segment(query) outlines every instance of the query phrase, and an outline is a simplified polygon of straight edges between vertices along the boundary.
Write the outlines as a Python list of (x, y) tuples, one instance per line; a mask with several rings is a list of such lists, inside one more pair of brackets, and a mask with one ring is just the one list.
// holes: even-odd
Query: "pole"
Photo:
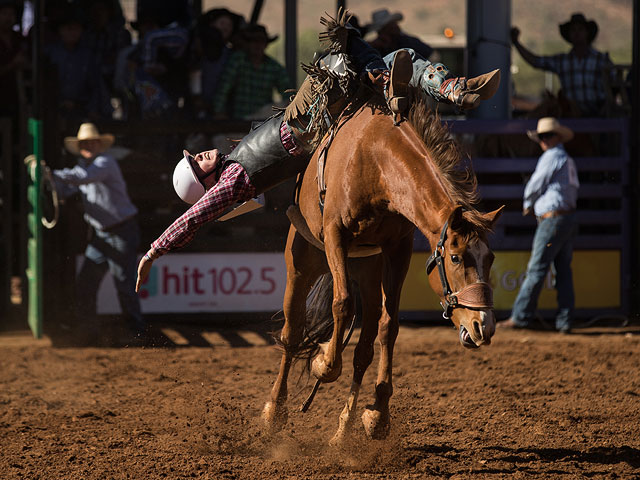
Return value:
[(640, 240), (640, 227), (638, 223), (640, 208), (640, 198), (638, 200), (640, 172), (638, 161), (640, 154), (640, 143), (638, 138), (640, 134), (640, 74), (638, 70), (640, 66), (640, 0), (633, 0), (632, 55), (631, 80), (631, 101), (632, 107), (629, 127), (630, 149), (629, 176), (630, 213), (629, 224), (631, 228), (631, 237), (629, 241), (630, 248), (631, 276), (630, 280), (631, 314), (636, 320), (640, 314), (640, 274), (638, 270), (640, 266), (640, 253), (637, 247)]
[(510, 81), (511, 46), (510, 38), (511, 18), (511, 0), (467, 0), (466, 4), (467, 12), (467, 33), (468, 61), (467, 73), (470, 78), (496, 68), (500, 68), (501, 78), (499, 89), (491, 99), (482, 102), (478, 108), (468, 113), (468, 117), (487, 119), (509, 119), (511, 114), (510, 95), (511, 90)]
[(257, 24), (260, 16), (261, 11), (263, 6), (264, 0), (255, 0), (254, 6), (252, 12), (250, 19), (250, 24)]
[(297, 0), (285, 0), (285, 63), (287, 72), (291, 81), (295, 85), (297, 85), (297, 72), (298, 68), (297, 55)]
[(43, 95), (42, 48), (42, 38), (43, 0), (34, 0), (34, 6), (33, 67), (34, 89), (33, 99), (34, 107), (34, 117), (28, 119), (28, 129), (33, 141), (33, 153), (35, 157), (35, 164), (31, 174), (31, 184), (27, 189), (27, 197), (32, 209), (27, 219), (29, 234), (27, 245), (28, 260), (26, 273), (28, 284), (28, 324), (35, 338), (41, 338), (43, 331), (43, 290), (42, 285), (43, 271), (41, 210), (40, 193), (42, 179), (40, 162), (42, 158), (42, 120)]

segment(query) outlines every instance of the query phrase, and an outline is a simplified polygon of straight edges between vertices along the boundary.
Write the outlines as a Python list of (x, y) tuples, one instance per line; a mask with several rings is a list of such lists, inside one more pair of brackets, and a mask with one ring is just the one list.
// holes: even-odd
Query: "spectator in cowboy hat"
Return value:
[(538, 221), (525, 279), (517, 295), (510, 318), (497, 324), (498, 326), (517, 329), (534, 328), (536, 305), (546, 277), (552, 262), (555, 268), (555, 287), (557, 291), (558, 310), (555, 322), (556, 329), (562, 333), (570, 333), (574, 302), (574, 292), (571, 267), (573, 240), (577, 231), (575, 216), (576, 203), (579, 184), (576, 166), (572, 158), (568, 156), (562, 145), (573, 137), (573, 131), (562, 125), (554, 117), (546, 117), (539, 120), (535, 131), (528, 131), (528, 136), (540, 145), (543, 152), (524, 190), (523, 215), (534, 214)]
[(603, 72), (613, 65), (607, 53), (600, 52), (593, 48), (592, 44), (598, 33), (597, 23), (593, 20), (587, 20), (582, 13), (574, 13), (568, 21), (559, 25), (559, 31), (564, 40), (571, 44), (572, 48), (569, 52), (545, 56), (539, 56), (533, 53), (521, 44), (519, 40), (520, 30), (516, 27), (511, 28), (511, 41), (526, 62), (536, 68), (552, 72), (558, 75), (564, 95), (570, 100), (575, 102), (584, 116), (598, 116), (603, 114), (606, 99), (606, 95), (603, 81)]
[(240, 28), (245, 22), (243, 17), (225, 8), (215, 8), (208, 11), (199, 17), (193, 40), (192, 50), (191, 95), (198, 118), (206, 117), (210, 115), (214, 99), (223, 70), (236, 47), (236, 42)]
[(383, 57), (394, 51), (404, 48), (411, 48), (426, 60), (433, 53), (433, 48), (414, 37), (402, 32), (398, 24), (403, 18), (402, 14), (398, 12), (392, 14), (388, 9), (384, 8), (372, 12), (372, 22), (365, 27), (368, 32), (373, 31), (377, 32), (377, 37), (369, 43), (377, 49)]
[(93, 123), (84, 123), (80, 127), (76, 136), (64, 138), (64, 145), (71, 154), (78, 156), (77, 166), (52, 171), (56, 187), (63, 196), (80, 193), (84, 207), (84, 219), (93, 228), (93, 235), (85, 251), (85, 257), (77, 277), (78, 325), (89, 336), (88, 341), (99, 340), (100, 331), (95, 320), (97, 291), (106, 272), (110, 271), (114, 279), (120, 306), (131, 333), (138, 338), (144, 335), (146, 328), (141, 313), (139, 299), (135, 291), (137, 250), (140, 238), (139, 228), (136, 216), (138, 211), (129, 198), (125, 182), (117, 162), (107, 151), (114, 144), (114, 136), (110, 134), (101, 134)]
[(251, 119), (256, 112), (264, 107), (273, 103), (273, 90), (275, 89), (285, 98), (285, 92), (293, 87), (285, 68), (274, 59), (264, 53), (267, 45), (277, 39), (277, 36), (269, 36), (266, 29), (263, 25), (251, 24), (242, 29), (240, 36), (243, 42), (244, 49), (233, 53), (225, 66), (220, 78), (218, 91), (214, 99), (214, 113), (218, 116), (230, 116), (234, 118)]

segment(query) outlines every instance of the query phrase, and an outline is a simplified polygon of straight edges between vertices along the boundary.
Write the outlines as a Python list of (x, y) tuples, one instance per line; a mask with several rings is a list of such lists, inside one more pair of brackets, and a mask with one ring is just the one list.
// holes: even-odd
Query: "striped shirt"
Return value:
[[(259, 67), (255, 67), (244, 52), (238, 51), (233, 54), (225, 66), (219, 84), (218, 91), (214, 98), (213, 108), (215, 113), (229, 113), (232, 118), (249, 118), (255, 112), (265, 106), (273, 103), (273, 88), (277, 89), (281, 95), (285, 97), (285, 91), (293, 87), (285, 69), (274, 59), (265, 55), (264, 60)], [(225, 111), (229, 105), (230, 112)]]
[(603, 53), (591, 48), (584, 58), (577, 57), (574, 52), (564, 53), (551, 56), (542, 56), (532, 65), (536, 68), (557, 73), (565, 96), (577, 103), (584, 115), (598, 115), (606, 99), (603, 80), (603, 76), (606, 68), (613, 65), (607, 53)]

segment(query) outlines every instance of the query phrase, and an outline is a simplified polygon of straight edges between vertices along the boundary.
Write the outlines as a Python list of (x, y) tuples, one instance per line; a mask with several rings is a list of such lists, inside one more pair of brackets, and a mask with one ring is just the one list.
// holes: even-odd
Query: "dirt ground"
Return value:
[[(398, 340), (395, 357), (395, 389), (391, 404), (392, 430), (388, 440), (367, 441), (360, 421), (352, 444), (339, 451), (328, 446), (350, 386), (352, 344), (346, 349), (344, 374), (336, 383), (322, 386), (308, 413), (298, 411), (313, 382), (290, 383), (289, 421), (286, 430), (270, 438), (261, 432), (259, 416), (278, 368), (279, 355), (259, 325), (251, 331), (182, 329), (166, 331), (175, 346), (162, 348), (64, 348), (49, 340), (30, 341), (26, 335), (0, 335), (0, 479), (326, 479), (519, 478), (640, 478), (640, 327), (591, 327), (567, 336), (549, 332), (498, 331), (491, 346), (474, 351), (462, 349), (453, 328), (404, 325)], [(372, 401), (376, 362), (366, 374), (358, 410)]]

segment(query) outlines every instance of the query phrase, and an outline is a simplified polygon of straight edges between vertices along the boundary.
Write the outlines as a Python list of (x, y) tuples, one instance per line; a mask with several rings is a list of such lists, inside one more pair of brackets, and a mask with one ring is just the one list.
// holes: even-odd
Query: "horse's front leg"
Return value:
[(392, 374), (392, 367), (393, 351), (399, 328), (398, 316), (401, 288), (408, 269), (412, 250), (413, 232), (401, 240), (393, 249), (383, 247), (384, 262), (382, 280), (383, 299), (382, 304), (382, 314), (378, 326), (378, 336), (380, 347), (380, 358), (375, 390), (375, 404), (366, 407), (363, 413), (362, 420), (368, 436), (374, 439), (387, 438), (390, 427), (389, 400), (393, 393)]
[(263, 408), (262, 416), (266, 430), (270, 433), (281, 430), (286, 423), (288, 416), (286, 405), (287, 395), (287, 380), (291, 365), (304, 334), (306, 307), (306, 298), (314, 281), (327, 268), (321, 251), (310, 245), (291, 227), (289, 233), (285, 250), (285, 261), (287, 268), (287, 280), (283, 304), (283, 309), (285, 321), (280, 337), (282, 349), (282, 355), (279, 372), (271, 391), (270, 399)]
[(349, 290), (349, 281), (346, 262), (347, 258), (347, 252), (346, 243), (342, 236), (339, 228), (331, 224), (325, 231), (325, 237), (324, 242), (327, 261), (333, 278), (333, 293), (332, 312), (334, 323), (334, 327), (331, 339), (327, 345), (323, 347), (323, 351), (314, 360), (312, 367), (312, 372), (316, 378), (325, 383), (333, 382), (339, 378), (342, 368), (342, 345), (344, 333), (347, 322), (354, 316), (354, 302)]
[(354, 273), (358, 284), (362, 307), (362, 324), (360, 336), (354, 351), (353, 365), (355, 370), (348, 398), (339, 418), (339, 428), (329, 443), (334, 446), (342, 446), (351, 435), (358, 398), (364, 374), (371, 363), (374, 355), (374, 343), (377, 333), (378, 321), (381, 315), (382, 296), (381, 287), (381, 256), (354, 260)]

